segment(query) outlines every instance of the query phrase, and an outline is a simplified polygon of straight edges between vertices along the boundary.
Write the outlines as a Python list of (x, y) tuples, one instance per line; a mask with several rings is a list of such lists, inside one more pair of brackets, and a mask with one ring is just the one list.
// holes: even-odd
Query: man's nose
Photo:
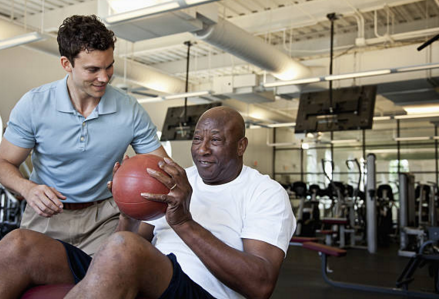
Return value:
[(205, 141), (203, 141), (200, 145), (198, 149), (198, 152), (203, 155), (210, 154), (210, 152), (211, 152), (209, 143), (206, 139)]
[(105, 83), (109, 82), (110, 78), (111, 78), (111, 74), (108, 73), (107, 70), (101, 70), (98, 75), (98, 78), (99, 82), (103, 82)]

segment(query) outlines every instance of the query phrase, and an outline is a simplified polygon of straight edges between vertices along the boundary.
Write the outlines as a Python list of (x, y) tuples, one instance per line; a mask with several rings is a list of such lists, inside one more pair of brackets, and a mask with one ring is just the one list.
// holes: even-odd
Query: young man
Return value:
[(67, 245), (65, 251), (61, 243), (38, 233), (22, 230), (14, 230), (0, 242), (0, 297), (6, 299), (16, 297), (30, 284), (64, 283), (79, 282), (65, 298), (135, 298), (138, 294), (147, 298), (268, 298), (272, 293), (295, 226), (295, 221), (287, 193), (279, 184), (255, 170), (243, 165), (243, 155), (247, 146), (244, 121), (239, 113), (227, 107), (216, 107), (203, 114), (196, 127), (191, 150), (195, 166), (185, 170), (169, 159), (159, 165), (170, 177), (150, 169), (145, 170), (172, 190), (166, 195), (142, 194), (145, 199), (166, 202), (168, 206), (165, 217), (146, 223), (122, 217), (118, 230), (132, 230), (116, 232), (101, 247), (90, 265), (91, 258), (73, 246)]
[[(0, 146), (0, 184), (22, 195), (28, 203), (20, 227), (37, 231), (79, 247), (88, 254), (93, 255), (99, 246), (115, 229), (119, 220), (119, 212), (106, 185), (111, 178), (114, 164), (121, 161), (127, 147), (131, 144), (137, 153), (151, 153), (162, 156), (167, 156), (156, 136), (156, 128), (152, 123), (149, 116), (134, 98), (108, 85), (113, 73), (115, 37), (113, 32), (109, 30), (94, 16), (73, 16), (66, 19), (59, 28), (58, 41), (61, 58), (61, 65), (68, 74), (64, 79), (41, 86), (26, 93), (12, 110), (6, 131)], [(32, 151), (33, 171), (29, 180), (22, 177), (18, 168)]]

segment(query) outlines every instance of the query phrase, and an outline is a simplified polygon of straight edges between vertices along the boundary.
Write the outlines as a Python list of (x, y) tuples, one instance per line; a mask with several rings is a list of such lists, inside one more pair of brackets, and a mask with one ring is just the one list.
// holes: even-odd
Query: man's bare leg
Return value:
[(29, 230), (20, 229), (16, 229), (5, 236), (0, 242), (0, 299), (18, 298), (30, 285), (65, 283), (74, 283), (74, 279), (69, 267), (66, 252), (63, 245), (60, 242), (53, 239), (40, 233)]
[(139, 294), (151, 299), (158, 298), (167, 288), (171, 280), (173, 272), (173, 266), (170, 260), (147, 241), (141, 237), (131, 232), (119, 232), (112, 235), (109, 239), (99, 250), (96, 254), (84, 279), (73, 288), (65, 298), (76, 299), (92, 298), (95, 299), (101, 298), (105, 299), (114, 298), (134, 298)]

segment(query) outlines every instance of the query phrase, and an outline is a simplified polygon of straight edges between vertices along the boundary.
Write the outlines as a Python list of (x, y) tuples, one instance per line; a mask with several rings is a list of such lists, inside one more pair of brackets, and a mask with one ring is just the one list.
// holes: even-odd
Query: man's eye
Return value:
[(88, 71), (92, 73), (97, 72), (97, 69), (93, 69), (95, 68), (91, 69), (88, 69)]

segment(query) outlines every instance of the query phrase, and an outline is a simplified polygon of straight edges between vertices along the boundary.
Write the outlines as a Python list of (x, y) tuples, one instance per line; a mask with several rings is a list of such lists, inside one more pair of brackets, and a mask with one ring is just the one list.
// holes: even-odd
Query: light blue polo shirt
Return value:
[(70, 100), (67, 88), (67, 76), (62, 80), (47, 84), (32, 90), (25, 94), (16, 105), (12, 111), (4, 137), (14, 145), (24, 148), (33, 148), (32, 156), (33, 170), (30, 179), (38, 184), (44, 184), (55, 188), (68, 198), (63, 202), (90, 202), (110, 197), (111, 193), (107, 189), (106, 182), (112, 179), (112, 170), (116, 161), (121, 162), (128, 145), (131, 144), (136, 153), (147, 153), (160, 148), (160, 143), (156, 134), (156, 128), (149, 116), (136, 99), (119, 90), (108, 85), (105, 94), (101, 99), (98, 105), (86, 119), (76, 111)]

